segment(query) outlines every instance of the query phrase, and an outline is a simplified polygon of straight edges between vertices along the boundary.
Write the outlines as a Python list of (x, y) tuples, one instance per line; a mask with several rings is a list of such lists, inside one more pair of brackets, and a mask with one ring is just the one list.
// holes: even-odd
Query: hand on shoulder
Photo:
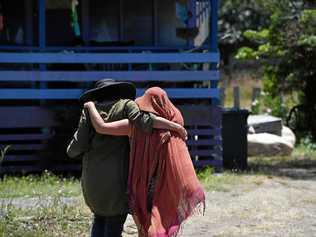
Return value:
[(94, 106), (95, 106), (94, 103), (95, 102), (89, 101), (85, 103), (84, 104), (84, 108), (89, 109), (89, 107)]
[(188, 135), (186, 129), (182, 126), (178, 124), (177, 125), (176, 132), (177, 130), (177, 132), (184, 141), (186, 141), (188, 139)]

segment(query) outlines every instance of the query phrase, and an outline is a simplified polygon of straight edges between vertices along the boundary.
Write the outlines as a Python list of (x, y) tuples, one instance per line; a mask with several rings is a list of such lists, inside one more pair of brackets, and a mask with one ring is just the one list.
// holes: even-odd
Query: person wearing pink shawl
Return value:
[[(179, 232), (182, 223), (199, 208), (205, 208), (205, 196), (203, 188), (197, 177), (185, 142), (178, 133), (162, 129), (156, 129), (150, 134), (146, 134), (137, 129), (126, 120), (109, 123), (104, 123), (94, 107), (93, 103), (88, 103), (84, 106), (89, 109), (92, 123), (98, 133), (109, 133), (109, 128), (120, 130), (120, 134), (125, 133), (130, 136), (130, 154), (128, 183), (129, 205), (139, 231), (139, 236), (146, 237), (167, 237), (176, 236)], [(154, 87), (147, 90), (143, 96), (136, 99), (136, 102), (141, 110), (152, 113), (167, 120), (182, 126), (184, 125), (183, 117), (180, 112), (172, 103), (169, 99), (165, 91), (158, 87)]]

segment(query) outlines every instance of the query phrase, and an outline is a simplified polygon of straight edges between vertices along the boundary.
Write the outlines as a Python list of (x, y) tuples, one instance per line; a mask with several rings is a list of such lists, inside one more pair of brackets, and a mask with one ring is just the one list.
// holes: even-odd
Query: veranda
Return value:
[[(122, 0), (113, 1), (109, 0), (45, 0), (1, 0), (0, 5), (0, 103), (0, 142), (2, 146), (11, 145), (5, 161), (0, 168), (0, 173), (14, 171), (18, 164), (20, 169), (26, 172), (46, 168), (47, 164), (43, 155), (47, 146), (56, 136), (60, 123), (56, 122), (55, 106), (74, 106), (80, 94), (97, 80), (103, 78), (111, 78), (135, 82), (138, 87), (138, 95), (142, 94), (145, 88), (151, 85), (159, 85), (165, 89), (170, 97), (178, 104), (184, 115), (189, 135), (188, 144), (193, 161), (196, 166), (212, 165), (221, 167), (220, 109), (216, 106), (219, 102), (219, 92), (217, 85), (219, 74), (217, 67), (219, 60), (217, 44), (217, 22), (218, 0), (136, 0), (132, 1)], [(59, 170), (66, 170), (72, 167), (66, 163), (55, 163), (54, 167)]]

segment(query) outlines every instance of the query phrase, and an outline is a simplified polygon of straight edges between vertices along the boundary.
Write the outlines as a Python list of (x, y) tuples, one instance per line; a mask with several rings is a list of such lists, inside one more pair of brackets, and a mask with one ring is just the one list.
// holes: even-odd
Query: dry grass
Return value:
[[(204, 220), (199, 218), (199, 222), (193, 222), (191, 228), (201, 228), (194, 225), (201, 224), (210, 225), (209, 229), (205, 227), (201, 231), (209, 231), (213, 229), (214, 236), (256, 236), (266, 232), (268, 236), (300, 236), (300, 232), (290, 229), (286, 229), (285, 235), (274, 235), (274, 231), (281, 229), (290, 221), (300, 222), (299, 217), (308, 220), (304, 211), (312, 210), (316, 204), (316, 196), (310, 188), (310, 182), (305, 180), (309, 180), (316, 176), (309, 176), (308, 172), (316, 168), (316, 151), (307, 149), (299, 146), (291, 157), (276, 157), (272, 158), (258, 157), (249, 159), (250, 171), (238, 173), (230, 172), (225, 172), (215, 175), (211, 169), (207, 169), (199, 173), (198, 176), (208, 192), (209, 199), (207, 209), (208, 213)], [(34, 236), (39, 237), (54, 236), (89, 236), (89, 232), (92, 215), (83, 200), (78, 179), (66, 179), (49, 174), (39, 177), (32, 176), (26, 177), (7, 177), (0, 182), (0, 236), (4, 237), (11, 236)], [(31, 197), (37, 197), (37, 203), (34, 204), (36, 208), (19, 206), (13, 204), (14, 199), (21, 198), (29, 199)], [(293, 171), (299, 169), (307, 172), (305, 176), (292, 176), (291, 172), (285, 173), (281, 171), (285, 169)], [(74, 201), (66, 204), (63, 200), (65, 196), (72, 197)], [(303, 180), (296, 184), (295, 180)], [(204, 237), (213, 235), (200, 235)], [(52, 200), (47, 203), (47, 199)], [(196, 236), (188, 234), (187, 236)]]
[(237, 71), (234, 71), (230, 77), (226, 72), (222, 72), (219, 87), (226, 88), (225, 92), (225, 96), (224, 107), (229, 108), (233, 107), (234, 104), (233, 87), (238, 86), (240, 89), (240, 107), (246, 109), (250, 109), (252, 102), (253, 88), (262, 88), (262, 82), (259, 80), (260, 76), (260, 72), (248, 70), (241, 70)]
[(45, 171), (43, 175), (33, 175), (18, 177), (20, 176), (4, 176), (0, 181), (0, 198), (31, 197), (39, 197), (37, 196), (45, 197), (52, 196), (58, 193), (62, 196), (79, 196), (81, 193), (81, 191), (79, 183), (79, 179), (71, 177), (66, 178), (57, 176)]
[(89, 227), (91, 214), (81, 198), (72, 205), (68, 205), (63, 203), (60, 196), (56, 195), (53, 199), (52, 203), (48, 205), (42, 205), (46, 201), (43, 199), (39, 201), (35, 208), (19, 208), (13, 205), (2, 205), (0, 216), (0, 236), (6, 237), (9, 236), (34, 236), (39, 237), (54, 236), (88, 236), (87, 234)]

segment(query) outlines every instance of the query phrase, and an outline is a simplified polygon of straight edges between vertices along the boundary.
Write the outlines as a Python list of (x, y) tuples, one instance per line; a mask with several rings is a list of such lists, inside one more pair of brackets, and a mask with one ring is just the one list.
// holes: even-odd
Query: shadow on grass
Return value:
[(309, 154), (295, 154), (291, 156), (283, 157), (274, 157), (270, 158), (264, 157), (254, 157), (248, 158), (248, 162), (249, 172), (254, 174), (258, 173), (266, 175), (287, 177), (293, 179), (312, 180), (316, 180), (316, 152)]

